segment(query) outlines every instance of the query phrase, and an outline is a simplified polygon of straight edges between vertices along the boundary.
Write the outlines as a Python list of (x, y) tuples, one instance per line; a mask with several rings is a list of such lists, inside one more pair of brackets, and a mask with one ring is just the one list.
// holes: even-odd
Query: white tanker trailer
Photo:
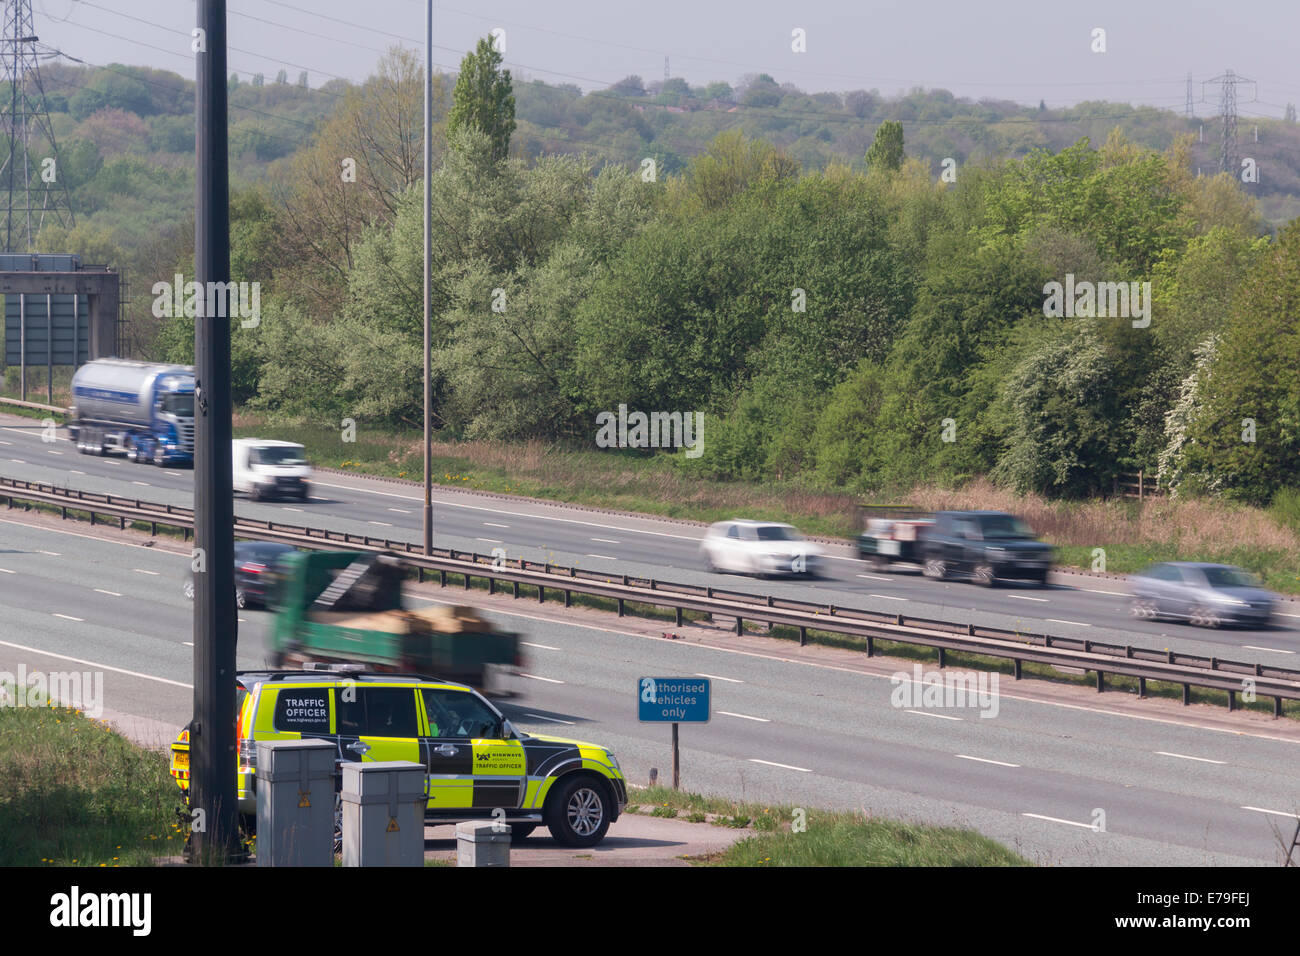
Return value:
[(82, 454), (123, 453), (132, 460), (162, 465), (193, 462), (195, 380), (193, 367), (112, 358), (91, 361), (77, 369), (72, 380), (72, 405), (69, 411), (69, 434)]

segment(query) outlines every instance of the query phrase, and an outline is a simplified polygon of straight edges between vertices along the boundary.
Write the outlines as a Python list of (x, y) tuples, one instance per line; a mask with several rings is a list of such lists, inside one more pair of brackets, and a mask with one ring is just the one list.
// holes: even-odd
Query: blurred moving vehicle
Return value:
[(194, 404), (195, 382), (193, 367), (109, 358), (90, 361), (78, 368), (72, 379), (72, 403), (68, 415), (68, 432), (81, 454), (104, 455), (121, 452), (133, 461), (163, 466), (175, 463), (192, 464), (194, 448)]
[(858, 556), (876, 571), (889, 571), (895, 563), (921, 564), (920, 545), (925, 533), (934, 523), (933, 515), (913, 508), (898, 508), (871, 506), (859, 506), (859, 526), (864, 528), (857, 538)]
[[(289, 545), (273, 542), (257, 542), (239, 541), (234, 544), (235, 600), (237, 608), (269, 606), (278, 579), (276, 564), (285, 555), (299, 550)], [(191, 569), (187, 574), (183, 589), (186, 597), (193, 600), (195, 594), (194, 573)]]
[(312, 471), (302, 445), (290, 442), (264, 439), (234, 439), (232, 443), (233, 491), (246, 493), (260, 500), (270, 498), (289, 496), (304, 500), (308, 497), (309, 481)]
[(1274, 597), (1255, 576), (1237, 567), (1219, 564), (1191, 562), (1167, 562), (1155, 564), (1130, 578), (1133, 590), (1132, 613), (1135, 618), (1154, 620), (1168, 617), (1187, 621), (1194, 625), (1215, 628), (1225, 624), (1261, 626), (1270, 622), (1274, 608)]
[(819, 546), (806, 540), (793, 526), (781, 523), (734, 519), (713, 524), (708, 528), (700, 547), (701, 556), (708, 570), (757, 575), (816, 575), (820, 572), (823, 552)]
[(993, 587), (999, 579), (1025, 579), (1044, 587), (1052, 565), (1053, 551), (1050, 545), (1037, 539), (1031, 528), (1022, 520), (1010, 514), (994, 511), (943, 511), (935, 514), (933, 525), (924, 529), (917, 550), (927, 576), (941, 581), (954, 573), (968, 575), (976, 584)]
[(497, 629), (472, 607), (435, 605), (412, 608), (405, 605), (402, 586), (409, 567), (395, 555), (384, 553), (301, 551), (284, 557), (276, 566), (279, 580), (271, 606), (276, 613), (266, 645), (273, 668), (311, 664), (361, 664), (371, 671), (413, 673), (466, 684), (495, 698), (513, 695), (513, 679), (523, 665), (519, 634)]

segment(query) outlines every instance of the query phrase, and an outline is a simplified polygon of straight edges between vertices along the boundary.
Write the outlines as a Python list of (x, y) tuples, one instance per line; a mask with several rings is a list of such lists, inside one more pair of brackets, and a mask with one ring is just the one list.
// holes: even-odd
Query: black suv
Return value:
[(1044, 585), (1051, 567), (1053, 555), (1051, 546), (1038, 540), (1028, 525), (1015, 516), (995, 511), (951, 511), (936, 513), (934, 524), (926, 530), (919, 549), (926, 576), (941, 580), (955, 574), (968, 575), (975, 583), (992, 587), (998, 579), (1026, 579)]

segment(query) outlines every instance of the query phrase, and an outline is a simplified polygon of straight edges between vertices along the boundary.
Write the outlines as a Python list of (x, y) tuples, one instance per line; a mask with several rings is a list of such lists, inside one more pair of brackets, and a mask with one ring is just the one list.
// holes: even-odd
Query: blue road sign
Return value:
[(638, 720), (653, 722), (708, 722), (710, 718), (710, 680), (698, 678), (675, 678), (643, 677), (638, 680)]

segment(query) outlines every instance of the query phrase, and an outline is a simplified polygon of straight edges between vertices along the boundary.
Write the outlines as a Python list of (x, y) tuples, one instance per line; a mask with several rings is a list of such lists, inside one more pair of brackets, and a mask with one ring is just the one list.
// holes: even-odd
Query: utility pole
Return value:
[(424, 555), (430, 556), (432, 547), (431, 468), (431, 198), (432, 146), (431, 140), (432, 120), (432, 36), (433, 0), (426, 0), (426, 40), (424, 80), (423, 217), (423, 449), (424, 495), (422, 519)]
[(1186, 81), (1185, 116), (1191, 119), (1194, 115), (1193, 84), (1193, 78), (1191, 72), (1188, 72)]
[[(74, 224), (69, 194), (64, 181), (54, 134), (46, 106), (35, 46), (40, 38), (35, 35), (31, 0), (7, 0), (4, 4), (3, 34), (0, 38), (0, 56), (4, 63), (4, 81), (10, 86), (10, 97), (0, 103), (0, 133), (8, 147), (0, 169), (8, 193), (4, 232), (4, 251), (10, 253), (34, 252), (35, 238), (48, 218), (66, 226)], [(39, 153), (35, 158), (29, 154), (33, 144)]]
[(193, 836), (192, 861), (222, 863), (240, 856), (237, 826), (235, 724), (235, 680), (237, 625), (234, 599), (230, 352), (230, 308), (215, 308), (223, 300), (215, 290), (226, 288), (230, 278), (226, 24), (226, 0), (197, 0), (196, 67), (196, 184), (195, 277), (201, 292), (195, 318), (195, 414), (194, 537), (195, 585), (194, 618), (194, 717), (190, 732), (191, 758), (190, 808)]

